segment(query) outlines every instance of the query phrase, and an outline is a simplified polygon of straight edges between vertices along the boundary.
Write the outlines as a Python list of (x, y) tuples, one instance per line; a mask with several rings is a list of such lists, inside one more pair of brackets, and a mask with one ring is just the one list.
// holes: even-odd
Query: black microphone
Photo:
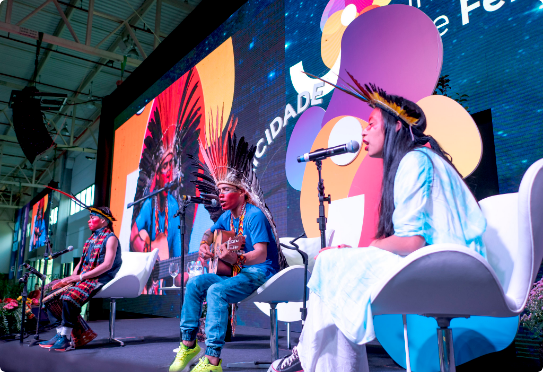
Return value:
[(74, 248), (73, 246), (69, 246), (68, 248), (62, 251), (56, 252), (57, 253), (53, 253), (46, 259), (49, 259), (50, 260), (60, 256), (73, 250)]
[(297, 159), (298, 163), (311, 161), (322, 160), (329, 157), (346, 153), (355, 153), (359, 150), (360, 146), (357, 141), (351, 140), (349, 143), (325, 149), (316, 150), (316, 151), (299, 156)]
[(213, 207), (217, 207), (220, 203), (214, 198), (209, 199), (193, 196), (183, 195), (182, 198), (187, 201), (196, 204), (200, 204), (209, 205)]
[(46, 276), (42, 274), (27, 263), (23, 263), (23, 265), (26, 269), (39, 278), (43, 281), (46, 279)]

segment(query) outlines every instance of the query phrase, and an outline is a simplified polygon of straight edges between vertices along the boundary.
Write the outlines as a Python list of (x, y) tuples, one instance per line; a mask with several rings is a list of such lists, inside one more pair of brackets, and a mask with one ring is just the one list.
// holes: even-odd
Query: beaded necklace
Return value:
[[(155, 239), (161, 231), (160, 232), (159, 225), (159, 203), (158, 196), (155, 203)], [(163, 231), (166, 237), (168, 236), (168, 201), (166, 198), (165, 209), (165, 214), (164, 231)]]
[(246, 212), (246, 202), (243, 206), (239, 221), (239, 222), (238, 230), (237, 233), (234, 225), (234, 218), (232, 214), (231, 213), (230, 225), (231, 231), (235, 233), (236, 236), (243, 235), (244, 230), (243, 228), (243, 224)]

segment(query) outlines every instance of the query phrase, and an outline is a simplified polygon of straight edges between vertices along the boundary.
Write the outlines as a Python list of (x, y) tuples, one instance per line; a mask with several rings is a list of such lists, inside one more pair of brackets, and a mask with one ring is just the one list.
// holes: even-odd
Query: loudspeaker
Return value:
[(10, 106), (13, 112), (13, 125), (17, 139), (25, 155), (32, 164), (36, 157), (53, 146), (54, 142), (50, 136), (45, 125), (43, 113), (41, 111), (40, 100), (35, 98), (34, 95), (37, 91), (34, 87), (29, 87), (19, 91), (12, 91), (10, 102)]
[(482, 147), (483, 151), (481, 161), (476, 169), (470, 176), (465, 179), (466, 184), (468, 185), (478, 201), (490, 196), (499, 194), (499, 188), (494, 139), (492, 117), (491, 109), (488, 109), (471, 115), (478, 127), (482, 141)]

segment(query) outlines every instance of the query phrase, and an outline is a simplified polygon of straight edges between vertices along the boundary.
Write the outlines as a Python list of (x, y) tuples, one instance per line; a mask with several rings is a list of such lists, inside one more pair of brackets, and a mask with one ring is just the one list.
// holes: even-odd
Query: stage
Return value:
[[(103, 320), (88, 322), (92, 329), (98, 333), (98, 337), (83, 348), (66, 352), (50, 352), (37, 346), (29, 349), (28, 345), (33, 339), (33, 335), (24, 339), (24, 345), (21, 349), (18, 341), (0, 342), (0, 370), (7, 372), (24, 371), (98, 371), (102, 372), (115, 371), (166, 371), (176, 355), (171, 351), (179, 345), (179, 320), (175, 318), (145, 318), (141, 319), (121, 319), (116, 321), (116, 337), (144, 337), (143, 341), (126, 340), (124, 348), (107, 342), (108, 322)], [(224, 371), (246, 371), (251, 369), (242, 369), (226, 368), (226, 364), (235, 362), (266, 361), (270, 360), (269, 329), (238, 326), (236, 335), (231, 342), (226, 343), (222, 353)], [(378, 372), (403, 371), (388, 355), (378, 342), (374, 341), (367, 346), (370, 370)], [(279, 331), (280, 357), (287, 354), (287, 336), (285, 331)], [(54, 334), (54, 329), (42, 334), (44, 339), (50, 339)], [(297, 343), (299, 333), (291, 332), (292, 345)]]

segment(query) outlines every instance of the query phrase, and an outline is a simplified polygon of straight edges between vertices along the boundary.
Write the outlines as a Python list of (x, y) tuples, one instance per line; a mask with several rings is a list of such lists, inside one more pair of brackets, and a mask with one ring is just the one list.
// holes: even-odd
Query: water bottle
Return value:
[(202, 275), (203, 273), (203, 268), (202, 264), (199, 260), (197, 261), (196, 261), (194, 269), (194, 276)]

